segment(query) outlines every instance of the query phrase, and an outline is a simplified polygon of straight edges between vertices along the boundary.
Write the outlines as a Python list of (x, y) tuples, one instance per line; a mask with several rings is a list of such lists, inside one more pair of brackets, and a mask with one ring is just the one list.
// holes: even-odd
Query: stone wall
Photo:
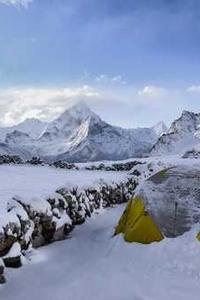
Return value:
[(34, 206), (30, 203), (28, 204), (23, 200), (15, 197), (8, 203), (7, 214), (7, 218), (8, 222), (0, 229), (0, 283), (4, 283), (5, 279), (3, 275), (4, 265), (8, 267), (21, 267), (20, 257), (25, 254), (28, 249), (32, 247), (38, 247), (52, 242), (56, 240), (64, 239), (73, 229), (74, 227), (83, 223), (87, 217), (90, 217), (94, 211), (122, 203), (126, 202), (133, 196), (137, 183), (132, 177), (118, 184), (114, 183), (109, 185), (104, 184), (86, 189), (73, 188), (71, 190), (64, 188), (58, 190), (52, 195), (46, 199), (39, 199), (38, 206)]

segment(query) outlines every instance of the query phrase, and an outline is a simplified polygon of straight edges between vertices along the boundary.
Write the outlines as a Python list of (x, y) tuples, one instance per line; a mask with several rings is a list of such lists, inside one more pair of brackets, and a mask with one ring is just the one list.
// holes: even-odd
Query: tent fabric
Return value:
[(200, 242), (200, 233), (199, 231), (196, 237)]
[(164, 237), (157, 226), (154, 222), (152, 218), (146, 210), (145, 212), (145, 207), (142, 199), (137, 195), (135, 198), (129, 201), (127, 206), (121, 218), (120, 219), (115, 231), (115, 234), (123, 233), (125, 241), (132, 242), (136, 242), (146, 244), (156, 241), (161, 241)]

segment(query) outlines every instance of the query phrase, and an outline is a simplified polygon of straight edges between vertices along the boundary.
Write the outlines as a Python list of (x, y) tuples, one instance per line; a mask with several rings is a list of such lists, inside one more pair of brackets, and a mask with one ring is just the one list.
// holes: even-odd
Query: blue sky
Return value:
[[(51, 119), (72, 102), (83, 97), (103, 118), (112, 123), (129, 127), (136, 126), (151, 126), (162, 118), (169, 124), (184, 109), (199, 110), (200, 88), (200, 0), (194, 0), (31, 0), (0, 0), (0, 123), (5, 124), (11, 124), (22, 120), (28, 116), (40, 117), (44, 119)], [(36, 106), (34, 98), (38, 98)]]

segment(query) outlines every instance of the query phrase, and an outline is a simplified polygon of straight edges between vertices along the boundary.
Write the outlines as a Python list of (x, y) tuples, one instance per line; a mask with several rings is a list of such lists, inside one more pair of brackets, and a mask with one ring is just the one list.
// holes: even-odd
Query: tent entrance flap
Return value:
[(146, 210), (145, 212), (145, 207), (142, 199), (137, 195), (134, 199), (130, 200), (115, 230), (115, 234), (122, 233), (124, 234), (124, 239), (129, 242), (136, 242), (146, 244), (156, 241), (161, 241), (164, 237), (154, 222), (152, 218)]

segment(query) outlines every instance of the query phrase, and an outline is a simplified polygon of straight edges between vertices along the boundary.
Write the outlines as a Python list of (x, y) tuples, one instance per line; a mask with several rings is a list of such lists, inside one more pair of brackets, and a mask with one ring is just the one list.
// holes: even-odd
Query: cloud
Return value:
[(74, 103), (81, 100), (88, 101), (98, 98), (98, 92), (91, 87), (86, 85), (80, 87), (60, 88), (50, 88), (52, 89), (44, 88), (20, 88), (0, 89), (0, 124), (6, 126), (15, 124), (22, 121), (27, 118), (34, 117), (45, 120), (50, 120), (52, 119), (61, 113), (68, 107)]
[(193, 93), (199, 93), (200, 91), (200, 85), (193, 85), (189, 87), (185, 90), (188, 92)]
[(125, 85), (126, 83), (126, 82), (121, 75), (110, 76), (105, 74), (101, 74), (99, 75), (95, 78), (95, 82), (99, 83), (108, 84), (116, 84)]
[(1, 3), (3, 4), (17, 6), (22, 6), (26, 8), (27, 8), (30, 3), (34, 1), (32, 0), (0, 0), (0, 5)]
[(141, 89), (139, 89), (137, 93), (139, 97), (152, 98), (156, 99), (157, 98), (163, 97), (165, 94), (166, 96), (167, 90), (161, 87), (153, 86), (146, 86)]

